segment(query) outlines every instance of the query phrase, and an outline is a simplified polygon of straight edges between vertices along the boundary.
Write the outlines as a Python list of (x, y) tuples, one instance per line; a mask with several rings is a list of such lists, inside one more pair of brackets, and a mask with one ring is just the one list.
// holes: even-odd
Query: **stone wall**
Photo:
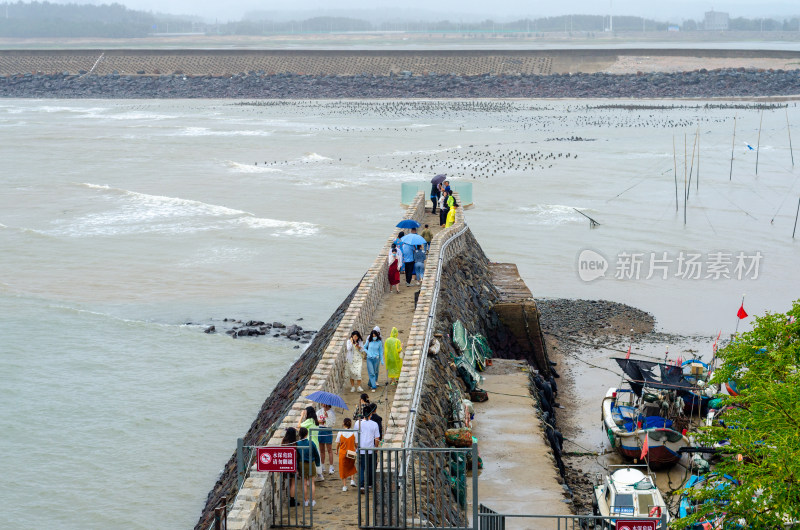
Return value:
[[(371, 266), (365, 274), (313, 372), (302, 389), (301, 395), (306, 396), (318, 390), (340, 393), (343, 387), (345, 363), (345, 344), (353, 329), (368, 329), (373, 321), (375, 312), (388, 288), (387, 261), (392, 243), (400, 230), (394, 229)], [(251, 530), (269, 528), (271, 524), (270, 508), (273, 494), (271, 490), (268, 473), (259, 473), (252, 468), (237, 496), (227, 518), (227, 527), (231, 530)], [(266, 445), (279, 445), (286, 428), (296, 425), (302, 411), (309, 402), (303, 397), (298, 397), (291, 406)], [(422, 221), (425, 207), (424, 193), (419, 193), (407, 210), (404, 218)]]
[[(306, 383), (316, 368), (326, 348), (358, 289), (360, 283), (349, 294), (318, 332), (310, 344), (275, 387), (269, 396), (264, 402), (258, 415), (243, 438), (246, 446), (264, 445), (272, 436), (277, 422), (286, 415), (291, 405), (299, 396)], [(194, 530), (206, 530), (213, 519), (214, 509), (219, 506), (222, 497), (232, 499), (236, 492), (237, 479), (236, 454), (235, 451), (226, 464), (216, 483), (208, 495), (205, 507)]]
[[(466, 227), (463, 214), (463, 208), (456, 208), (456, 223), (435, 235), (429, 249), (426, 266), (428, 272), (424, 275), (408, 338), (404, 347), (404, 356), (402, 368), (389, 417), (395, 419), (386, 430), (384, 437), (384, 446), (398, 448), (403, 446), (408, 427), (413, 420), (411, 411), (416, 388), (421, 382), (424, 375), (421, 371), (424, 345), (429, 322), (429, 316), (437, 280), (437, 275), (432, 267), (437, 267), (441, 255), (443, 263), (467, 248), (467, 238), (464, 234), (472, 234), (468, 229), (455, 239), (442, 251), (442, 245)], [(461, 202), (456, 192), (457, 201)]]

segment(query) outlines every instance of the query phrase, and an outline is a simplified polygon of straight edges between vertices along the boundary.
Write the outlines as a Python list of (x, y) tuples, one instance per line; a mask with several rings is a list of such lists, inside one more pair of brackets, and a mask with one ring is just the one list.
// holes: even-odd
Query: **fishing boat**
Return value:
[[(721, 490), (737, 483), (735, 479), (728, 474), (721, 475), (714, 473), (700, 475), (692, 474), (684, 485), (684, 489), (690, 489), (696, 487), (700, 487), (706, 480), (712, 480), (711, 484), (716, 484), (714, 489)], [(738, 525), (724, 524), (724, 513), (712, 513), (702, 520), (686, 528), (689, 530), (706, 530), (709, 528), (742, 528)], [(685, 492), (680, 496), (679, 511), (679, 517), (684, 518), (689, 516), (695, 512), (697, 505), (696, 501), (690, 497)]]
[(612, 446), (620, 455), (629, 460), (640, 459), (646, 443), (647, 449), (644, 459), (651, 469), (663, 469), (675, 465), (681, 458), (681, 448), (690, 447), (691, 443), (684, 434), (673, 429), (673, 420), (657, 415), (645, 415), (642, 410), (648, 410), (638, 403), (633, 389), (610, 388), (602, 402), (602, 417), (603, 425)]
[[(594, 514), (610, 518), (617, 517), (621, 519), (630, 518), (647, 518), (657, 521), (656, 529), (667, 530), (670, 517), (666, 504), (651, 474), (646, 475), (637, 469), (626, 467), (604, 476), (597, 476), (594, 487), (594, 497), (593, 502)], [(610, 528), (616, 528), (616, 522), (613, 518), (610, 523)]]

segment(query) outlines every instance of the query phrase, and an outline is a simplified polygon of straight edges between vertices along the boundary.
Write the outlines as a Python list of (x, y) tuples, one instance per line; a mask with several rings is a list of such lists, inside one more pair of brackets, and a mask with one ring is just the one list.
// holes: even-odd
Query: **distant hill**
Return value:
[(50, 38), (54, 37), (75, 38), (87, 37), (104, 38), (130, 38), (143, 37), (155, 32), (176, 31), (189, 31), (193, 22), (186, 20), (175, 20), (176, 17), (162, 18), (143, 11), (131, 10), (120, 4), (91, 5), (87, 4), (59, 4), (47, 2), (17, 2), (0, 5), (0, 37), (13, 38)]

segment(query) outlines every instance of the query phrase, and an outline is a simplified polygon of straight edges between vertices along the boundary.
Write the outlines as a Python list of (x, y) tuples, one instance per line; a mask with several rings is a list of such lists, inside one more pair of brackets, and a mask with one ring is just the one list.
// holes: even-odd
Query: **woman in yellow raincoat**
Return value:
[(446, 224), (445, 226), (448, 227), (452, 226), (455, 222), (456, 209), (458, 206), (458, 204), (454, 202), (447, 213)]
[(402, 344), (398, 337), (399, 333), (397, 328), (393, 327), (389, 338), (385, 341), (384, 346), (385, 363), (390, 384), (396, 384), (398, 378), (399, 378), (402, 366), (402, 360), (400, 355), (402, 351)]

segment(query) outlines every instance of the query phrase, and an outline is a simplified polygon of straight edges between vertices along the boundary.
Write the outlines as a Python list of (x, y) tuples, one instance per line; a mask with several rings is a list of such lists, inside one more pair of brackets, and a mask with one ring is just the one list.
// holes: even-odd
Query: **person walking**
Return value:
[[(310, 435), (311, 443), (314, 445), (319, 457), (319, 422), (317, 418), (315, 409), (311, 406), (307, 406), (301, 414), (298, 424), (298, 428), (305, 428)], [(317, 478), (320, 480), (324, 480), (324, 476), (321, 468), (317, 469), (315, 468), (317, 472)], [(317, 459), (317, 466), (321, 465), (319, 459)]]
[(403, 243), (401, 248), (403, 261), (403, 266), (405, 273), (406, 285), (408, 288), (411, 284), (411, 280), (414, 273), (414, 246), (409, 244)]
[(367, 341), (366, 348), (368, 375), (368, 385), (373, 393), (375, 392), (378, 384), (379, 367), (384, 364), (383, 353), (383, 341), (380, 334), (380, 328), (376, 326), (370, 333)]
[(399, 333), (396, 327), (393, 327), (389, 338), (385, 341), (384, 346), (385, 363), (387, 370), (387, 375), (389, 380), (389, 384), (396, 384), (401, 372), (402, 364), (401, 351), (402, 353), (402, 344), (398, 337)]
[(396, 286), (396, 291), (399, 295), (400, 273), (400, 265), (402, 261), (402, 256), (394, 243), (388, 258), (389, 264), (388, 271), (389, 291), (391, 292), (393, 286)]
[(367, 407), (370, 403), (369, 397), (367, 393), (362, 393), (360, 397), (359, 404), (358, 404), (354, 413), (353, 419), (357, 420), (365, 418), (364, 412)]
[(431, 241), (432, 241), (433, 235), (430, 229), (428, 224), (425, 224), (424, 227), (423, 231), (421, 233), (421, 237), (425, 238), (426, 244), (425, 248), (426, 252), (429, 250)]
[(402, 257), (402, 245), (403, 247), (402, 239), (405, 235), (405, 231), (400, 231), (397, 237), (393, 242), (394, 248), (395, 246), (400, 257), (399, 271), (402, 273), (404, 272), (404, 267)]
[[(356, 436), (355, 432), (350, 432), (338, 431), (336, 438), (336, 451), (339, 463), (339, 474), (342, 481), (342, 492), (347, 491), (347, 479), (350, 478), (350, 486), (357, 486), (353, 478), (357, 472), (356, 467)], [(347, 429), (352, 429), (352, 420), (346, 417), (343, 421), (343, 426)]]
[(430, 197), (432, 204), (432, 214), (436, 215), (436, 209), (439, 197), (441, 193), (440, 189), (438, 184), (432, 184), (431, 192), (430, 193)]
[[(378, 425), (367, 416), (367, 417), (356, 422), (355, 427), (358, 431), (359, 435), (359, 463), (358, 467), (359, 477), (359, 486), (362, 493), (364, 493), (366, 488), (372, 487), (374, 481), (375, 461), (373, 449), (380, 445), (380, 434)], [(364, 412), (371, 412), (371, 407)]]
[(414, 253), (415, 267), (414, 265), (415, 273), (417, 279), (417, 283), (419, 286), (422, 282), (424, 272), (425, 262), (427, 256), (425, 251), (422, 245), (418, 245)]
[[(313, 477), (316, 472), (316, 468), (320, 463), (320, 456), (316, 445), (308, 439), (309, 432), (307, 428), (301, 427), (298, 432), (300, 439), (296, 443), (298, 455), (298, 462), (300, 470), (300, 475), (303, 482), (304, 498), (306, 499), (304, 505), (309, 507), (309, 498), (310, 498), (312, 507), (316, 505), (316, 501), (313, 500), (315, 489), (315, 485)], [(310, 482), (311, 497), (307, 497), (309, 484)]]
[(383, 428), (382, 417), (377, 414), (377, 410), (378, 406), (376, 403), (372, 403), (367, 405), (365, 414), (373, 421), (378, 425), (379, 438), (382, 443), (383, 440)]
[(349, 377), (351, 386), (350, 392), (354, 392), (357, 386), (359, 392), (363, 392), (361, 385), (361, 381), (362, 363), (365, 353), (363, 349), (363, 339), (359, 331), (354, 330), (346, 344), (346, 377)]
[(321, 456), (321, 472), (324, 476), (326, 457), (327, 453), (329, 464), (329, 474), (334, 474), (334, 463), (332, 447), (333, 437), (333, 432), (332, 430), (335, 426), (336, 420), (336, 416), (335, 412), (330, 405), (323, 405), (316, 413), (320, 428), (318, 435), (320, 456)]
[[(296, 486), (296, 473), (281, 473), (284, 480), (288, 482), (289, 498), (289, 507), (293, 507), (297, 505), (295, 496)], [(297, 430), (293, 427), (288, 427), (281, 442), (281, 446), (290, 447), (295, 447), (297, 440)]]

